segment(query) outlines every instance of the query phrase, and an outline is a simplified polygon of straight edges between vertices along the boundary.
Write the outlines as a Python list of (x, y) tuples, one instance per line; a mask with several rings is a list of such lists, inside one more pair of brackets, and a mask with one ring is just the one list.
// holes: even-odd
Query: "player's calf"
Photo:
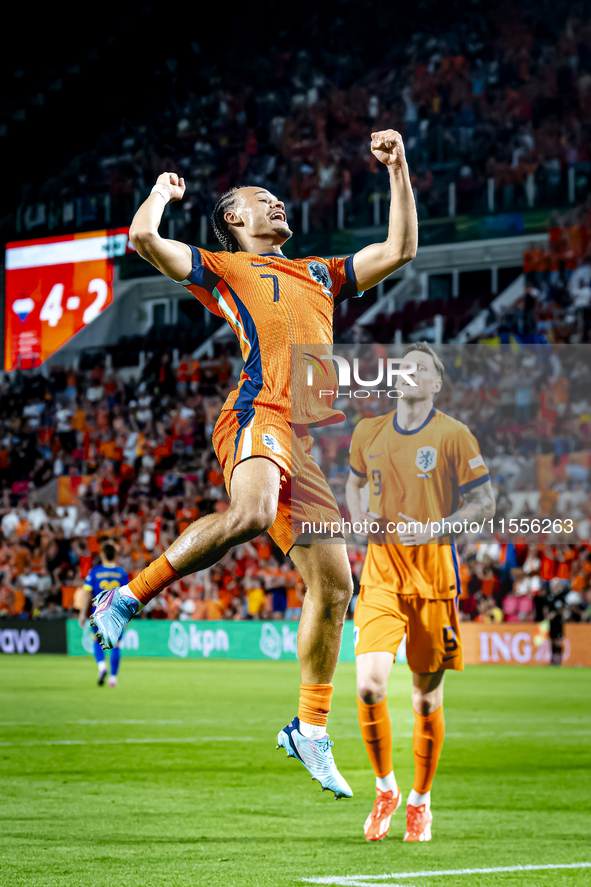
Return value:
[[(234, 546), (254, 539), (272, 526), (276, 517), (279, 486), (279, 469), (266, 459), (252, 459), (238, 466), (235, 471), (241, 482), (232, 481), (232, 500), (226, 512), (206, 515), (189, 526), (158, 560), (165, 558), (174, 574), (172, 578), (164, 576), (157, 582), (150, 580), (147, 587), (137, 596), (144, 605), (176, 578), (187, 575), (215, 564)], [(276, 489), (269, 490), (269, 484), (260, 479), (261, 471), (246, 473), (246, 466), (250, 463), (266, 462), (276, 474)], [(131, 590), (136, 594), (136, 585), (140, 585), (152, 564), (130, 583)], [(251, 483), (246, 483), (251, 475)]]

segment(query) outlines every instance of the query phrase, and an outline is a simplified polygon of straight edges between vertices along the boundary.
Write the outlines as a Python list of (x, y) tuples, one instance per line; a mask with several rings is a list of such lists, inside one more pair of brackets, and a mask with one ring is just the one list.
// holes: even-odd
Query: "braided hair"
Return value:
[(225, 213), (233, 209), (235, 205), (235, 194), (245, 186), (235, 186), (223, 194), (218, 201), (213, 211), (211, 219), (212, 225), (215, 235), (226, 251), (232, 253), (240, 251), (240, 247), (236, 238), (231, 231), (230, 227), (224, 218)]

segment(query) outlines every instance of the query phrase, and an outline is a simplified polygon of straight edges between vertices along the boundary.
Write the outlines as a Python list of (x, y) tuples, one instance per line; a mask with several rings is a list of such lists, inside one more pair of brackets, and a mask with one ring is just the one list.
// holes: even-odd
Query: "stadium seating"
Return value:
[[(155, 356), (136, 379), (126, 379), (96, 362), (85, 369), (56, 368), (48, 375), (15, 372), (0, 389), (0, 407), (3, 415), (0, 457), (1, 514), (0, 527), (0, 614), (34, 618), (74, 612), (74, 591), (96, 558), (101, 539), (115, 538), (122, 564), (132, 576), (163, 551), (174, 537), (198, 516), (228, 507), (221, 473), (208, 443), (222, 398), (233, 385), (227, 353), (201, 364), (184, 356), (175, 367), (168, 356)], [(526, 464), (547, 465), (560, 458), (552, 517), (584, 519), (591, 511), (583, 458), (591, 431), (586, 364), (572, 352), (561, 352), (552, 382), (535, 373), (527, 415), (514, 396), (509, 406), (503, 399), (494, 399), (485, 419), (469, 371), (455, 365), (451, 382), (440, 395), (437, 406), (477, 429), (496, 492), (498, 514), (516, 517), (530, 514)], [(528, 545), (506, 537), (495, 548), (471, 542), (461, 543), (462, 563), (468, 571), (462, 578), (462, 618), (493, 619), (480, 599), (491, 598), (510, 620), (532, 618), (535, 597), (555, 578), (564, 583), (564, 594), (575, 593), (569, 615), (577, 620), (591, 617), (591, 557), (588, 544), (578, 541), (546, 551), (546, 545)], [(225, 556), (219, 567), (177, 583), (142, 615), (147, 618), (279, 618), (287, 612), (297, 618), (303, 594), (301, 580), (292, 565), (266, 536)], [(320, 441), (320, 463), (328, 477), (365, 406), (345, 406), (346, 422)], [(565, 399), (575, 405), (566, 435), (559, 431), (560, 416), (554, 405)], [(503, 389), (502, 376), (513, 381), (519, 361), (506, 358), (495, 388)], [(517, 584), (528, 606), (502, 604)], [(353, 541), (349, 549), (354, 573), (362, 558), (363, 546)], [(544, 584), (523, 584), (524, 562), (528, 577), (543, 577)], [(337, 500), (346, 515), (343, 488), (335, 485)], [(581, 465), (578, 472), (564, 467)]]
[[(85, 90), (91, 106), (97, 66), (108, 57), (110, 40), (123, 40), (133, 25), (136, 47), (151, 45), (140, 20), (124, 21), (116, 34), (94, 31), (85, 61), (76, 67), (66, 53), (51, 74), (31, 64), (27, 72), (12, 72), (20, 85), (10, 102), (0, 106), (3, 151), (21, 145), (25, 180), (6, 184), (7, 214), (0, 222), (5, 241), (126, 224), (160, 172), (178, 169), (189, 183), (185, 201), (167, 210), (168, 235), (215, 248), (211, 229), (201, 224), (224, 189), (248, 180), (284, 197), (297, 234), (294, 249), (340, 243), (337, 228), (385, 225), (388, 179), (368, 151), (368, 135), (374, 128), (396, 127), (404, 136), (421, 222), (461, 214), (487, 214), (509, 227), (514, 216), (545, 207), (554, 232), (548, 254), (524, 257), (526, 296), (499, 315), (491, 311), (484, 339), (502, 346), (525, 341), (575, 345), (591, 342), (591, 287), (579, 271), (590, 264), (589, 237), (572, 233), (589, 231), (589, 126), (591, 122), (591, 22), (566, 13), (562, 5), (547, 10), (543, 28), (533, 2), (521, 4), (510, 27), (500, 27), (496, 9), (467, 11), (459, 28), (450, 19), (438, 40), (423, 29), (420, 10), (401, 26), (395, 10), (378, 6), (383, 25), (356, 58), (340, 49), (339, 34), (350, 26), (351, 4), (341, 3), (338, 24), (320, 7), (294, 42), (268, 42), (259, 16), (256, 28), (244, 18), (253, 56), (265, 45), (246, 87), (234, 65), (221, 65), (206, 40), (178, 37), (172, 50), (148, 73), (133, 113), (117, 102), (113, 79), (102, 79), (101, 88), (113, 91), (109, 125), (92, 145), (72, 138), (72, 155), (56, 166), (26, 163), (26, 149), (45, 113), (66, 127), (73, 100)], [(0, 389), (0, 487), (2, 494), (0, 549), (0, 613), (33, 618), (73, 613), (73, 592), (96, 557), (101, 537), (116, 538), (123, 566), (133, 575), (162, 551), (189, 519), (227, 507), (227, 496), (208, 441), (222, 400), (233, 383), (227, 363), (238, 355), (230, 349), (197, 366), (188, 352), (205, 333), (196, 315), (182, 339), (172, 327), (154, 327), (144, 339), (124, 342), (126, 354), (150, 351), (151, 359), (133, 375), (123, 373), (117, 355), (99, 350), (83, 355), (78, 366), (5, 376)], [(535, 378), (523, 403), (494, 401), (486, 421), (480, 420), (471, 379), (456, 373), (453, 403), (445, 393), (437, 405), (469, 424), (480, 422), (484, 451), (499, 498), (516, 517), (528, 513), (518, 471), (507, 476), (507, 468), (548, 456), (559, 464), (589, 447), (591, 406), (586, 365), (570, 357), (553, 365), (551, 383)], [(142, 614), (144, 618), (274, 618), (286, 611), (297, 617), (304, 589), (292, 566), (266, 537), (232, 553), (206, 579), (181, 581)], [(524, 584), (525, 550), (503, 540), (497, 550), (465, 547), (461, 610), (464, 619), (532, 618), (546, 585)], [(443, 317), (445, 342), (452, 339), (496, 295), (473, 290), (453, 298), (407, 302), (400, 311), (380, 314), (365, 328), (356, 323), (378, 296), (375, 290), (335, 315), (336, 342), (392, 341), (397, 330), (405, 340), (427, 336), (436, 315)], [(526, 577), (563, 581), (565, 595), (571, 594), (570, 619), (591, 619), (588, 548), (578, 538), (568, 559), (540, 550), (538, 568), (528, 564)], [(575, 506), (580, 519), (591, 513), (587, 480), (565, 471), (556, 489), (555, 514), (566, 518)], [(342, 435), (350, 435), (358, 414), (353, 407)], [(352, 565), (356, 571), (362, 549), (351, 545)], [(129, 47), (130, 71), (139, 58)], [(366, 3), (368, 22), (378, 4)]]
[[(179, 37), (172, 53), (144, 75), (132, 113), (117, 100), (118, 93), (107, 60), (113, 41), (124, 41), (131, 26), (138, 39), (124, 53), (130, 74), (141, 61), (138, 48), (153, 44), (154, 34), (143, 31), (142, 19), (121, 23), (120, 31), (96, 35), (84, 62), (73, 67), (67, 52), (61, 68), (12, 72), (19, 89), (0, 110), (4, 147), (27, 151), (44, 113), (72, 130), (71, 144), (80, 149), (63, 167), (47, 170), (47, 162), (23, 163), (24, 170), (36, 169), (37, 180), (19, 182), (10, 213), (1, 221), (6, 240), (126, 223), (158, 174), (169, 167), (182, 172), (189, 185), (184, 205), (170, 208), (168, 219), (176, 236), (203, 245), (201, 223), (223, 190), (247, 180), (270, 188), (284, 199), (299, 230), (302, 203), (307, 202), (312, 230), (376, 224), (376, 194), (381, 194), (379, 220), (384, 223), (388, 189), (387, 176), (366, 149), (370, 130), (393, 126), (404, 135), (421, 220), (450, 215), (450, 184), (455, 185), (455, 213), (518, 213), (529, 208), (572, 204), (589, 194), (589, 146), (585, 134), (591, 118), (591, 91), (588, 86), (591, 51), (591, 24), (558, 6), (549, 10), (542, 29), (536, 3), (521, 3), (509, 28), (496, 10), (464, 9), (460, 25), (443, 28), (447, 36), (439, 40), (424, 31), (419, 11), (409, 11), (408, 23), (389, 30), (386, 22), (393, 12), (371, 2), (366, 10), (369, 22), (373, 6), (383, 25), (355, 58), (341, 51), (337, 33), (351, 26), (355, 10), (340, 2), (338, 28), (334, 26), (334, 7), (316, 10), (297, 42), (286, 45), (283, 39), (265, 42), (263, 25), (257, 34), (247, 20), (235, 33), (249, 33), (253, 57), (259, 45), (265, 49), (244, 87), (232, 65), (221, 65), (206, 43)], [(83, 93), (90, 108), (98, 87), (111, 93), (111, 127), (101, 125), (101, 137), (84, 146), (70, 113), (71, 103)], [(96, 78), (96, 65), (105, 62), (101, 78)], [(339, 197), (343, 212), (339, 223)]]

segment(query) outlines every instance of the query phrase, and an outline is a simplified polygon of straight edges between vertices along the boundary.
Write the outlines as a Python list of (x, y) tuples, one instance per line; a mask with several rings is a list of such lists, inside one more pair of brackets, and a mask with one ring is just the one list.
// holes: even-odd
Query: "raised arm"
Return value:
[(372, 133), (371, 150), (378, 160), (387, 166), (389, 173), (391, 196), (388, 237), (385, 242), (372, 244), (364, 248), (353, 256), (353, 268), (359, 290), (366, 290), (376, 285), (415, 257), (418, 243), (418, 228), (415, 204), (401, 135), (393, 130)]
[(168, 202), (182, 199), (185, 191), (185, 181), (174, 173), (164, 173), (159, 176), (154, 190), (139, 208), (134, 217), (130, 229), (130, 241), (138, 254), (157, 268), (164, 274), (176, 281), (185, 280), (192, 271), (192, 252), (188, 245), (177, 241), (165, 239), (159, 235), (158, 230), (164, 210)]

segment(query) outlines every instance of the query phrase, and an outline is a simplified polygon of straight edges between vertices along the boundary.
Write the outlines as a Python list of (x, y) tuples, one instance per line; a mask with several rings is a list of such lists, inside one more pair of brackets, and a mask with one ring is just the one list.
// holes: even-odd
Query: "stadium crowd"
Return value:
[[(0, 615), (18, 615), (24, 618), (56, 618), (76, 612), (78, 587), (97, 560), (102, 540), (115, 540), (119, 562), (132, 578), (197, 517), (229, 506), (223, 478), (209, 442), (224, 397), (233, 386), (233, 354), (228, 348), (219, 357), (199, 362), (189, 356), (153, 355), (137, 378), (124, 378), (100, 361), (90, 370), (54, 368), (49, 373), (13, 373), (0, 386), (0, 575)], [(490, 539), (459, 539), (462, 568), (462, 619), (537, 619), (546, 594), (561, 594), (568, 605), (566, 615), (574, 620), (591, 620), (591, 509), (589, 459), (591, 428), (588, 357), (575, 347), (546, 347), (541, 351), (448, 346), (443, 356), (449, 377), (436, 406), (466, 423), (479, 438), (497, 495), (497, 518), (540, 516), (574, 520), (574, 530), (550, 546), (495, 533)], [(141, 612), (144, 619), (298, 619), (306, 589), (293, 565), (265, 535), (233, 550), (216, 566), (175, 583)], [(313, 453), (329, 479), (345, 520), (344, 487), (348, 472), (348, 446), (358, 419), (392, 409), (392, 402), (376, 399), (371, 409), (366, 400), (342, 397), (334, 404), (345, 413), (345, 422), (317, 432)], [(348, 549), (357, 590), (364, 556), (364, 540), (351, 536)], [(358, 346), (362, 378), (370, 378), (375, 346)]]
[[(350, 342), (393, 341), (398, 331), (403, 341), (415, 341), (419, 338), (434, 339), (434, 318), (439, 314), (442, 319), (442, 341), (449, 341), (461, 334), (482, 310), (486, 313), (485, 330), (480, 329), (467, 341), (518, 341), (525, 344), (544, 343), (589, 343), (591, 339), (591, 197), (583, 202), (567, 210), (553, 210), (547, 248), (533, 242), (524, 250), (522, 269), (525, 276), (525, 291), (510, 304), (496, 304), (496, 296), (513, 281), (508, 281), (495, 292), (485, 293), (485, 286), (449, 298), (435, 297), (425, 300), (418, 275), (404, 305), (393, 312), (381, 312), (363, 327), (355, 323), (355, 310), (361, 315), (365, 309), (362, 304), (349, 308), (344, 320), (339, 317), (335, 342)], [(451, 272), (448, 276), (451, 290)]]
[(496, 335), (515, 336), (523, 343), (543, 342), (579, 344), (591, 342), (591, 197), (583, 203), (563, 213), (555, 212), (554, 224), (549, 230), (549, 244), (545, 249), (533, 244), (524, 252), (523, 267), (525, 278), (525, 293), (514, 305), (497, 315), (490, 309), (486, 333), (489, 337)]
[[(458, 212), (487, 212), (492, 181), (495, 207), (510, 213), (533, 204), (549, 206), (566, 205), (568, 180), (582, 202), (589, 191), (591, 106), (591, 19), (587, 5), (525, 3), (488, 9), (476, 2), (460, 16), (440, 9), (437, 36), (417, 26), (408, 40), (392, 40), (398, 12), (370, 0), (359, 17), (350, 3), (319, 9), (296, 32), (291, 28), (259, 48), (258, 21), (227, 41), (223, 67), (216, 47), (182, 38), (161, 56), (128, 114), (41, 186), (23, 181), (20, 206), (9, 224), (21, 237), (129, 222), (134, 208), (163, 170), (179, 170), (188, 182), (185, 200), (171, 209), (178, 239), (201, 243), (200, 220), (228, 187), (248, 181), (278, 193), (294, 220), (306, 201), (311, 229), (331, 230), (337, 223), (337, 201), (342, 198), (345, 226), (374, 223), (372, 195), (387, 192), (386, 172), (368, 150), (368, 133), (391, 126), (403, 133), (421, 219), (447, 215), (449, 182), (456, 182)], [(240, 360), (229, 347), (210, 361), (156, 351), (136, 375), (113, 370), (106, 358), (87, 370), (70, 367), (5, 375), (0, 385), (0, 615), (56, 619), (76, 612), (77, 592), (106, 538), (116, 541), (119, 562), (132, 577), (163, 550), (196, 517), (228, 508), (228, 496), (209, 440), (221, 405), (234, 385)], [(567, 619), (591, 620), (590, 363), (579, 346), (591, 342), (590, 199), (555, 218), (548, 250), (529, 249), (524, 256), (525, 295), (498, 316), (491, 307), (482, 343), (443, 355), (449, 379), (436, 406), (469, 425), (480, 442), (497, 495), (497, 520), (545, 515), (557, 520), (572, 519), (577, 531), (553, 546), (498, 534), (491, 540), (461, 539), (461, 618), (488, 621), (541, 619), (549, 602), (561, 596)], [(293, 565), (265, 535), (228, 553), (217, 566), (175, 583), (141, 612), (141, 619), (298, 618), (306, 589)], [(445, 305), (411, 300), (399, 316), (377, 317), (375, 329), (353, 326), (343, 337), (371, 377), (372, 349), (363, 343), (420, 334), (424, 316), (440, 312), (457, 325), (464, 314), (454, 298)], [(317, 437), (314, 454), (334, 488), (343, 516), (349, 441), (357, 420), (373, 412), (365, 400), (338, 403), (347, 418)], [(364, 542), (352, 536), (348, 547), (356, 589), (363, 560)], [(240, 41), (247, 39), (254, 63), (245, 82)], [(357, 28), (361, 52), (342, 37)], [(376, 410), (391, 409), (391, 401), (380, 401)], [(444, 340), (459, 331), (447, 325)], [(373, 34), (377, 14), (384, 25)]]
[[(591, 17), (562, 2), (551, 6), (525, 2), (503, 9), (477, 4), (434, 29), (438, 36), (418, 24), (409, 38), (381, 43), (373, 22), (382, 21), (380, 32), (393, 34), (383, 17), (395, 14), (370, 1), (360, 17), (353, 3), (317, 9), (297, 35), (286, 31), (259, 49), (256, 30), (246, 25), (252, 63), (247, 81), (237, 66), (243, 52), (226, 44), (228, 64), (220, 65), (218, 52), (196, 40), (178, 41), (177, 50), (159, 61), (133, 106), (118, 125), (105, 129), (95, 143), (40, 186), (23, 181), (21, 204), (13, 220), (20, 232), (64, 230), (82, 225), (127, 224), (139, 199), (146, 195), (159, 173), (172, 168), (185, 176), (188, 192), (176, 211), (176, 237), (199, 243), (200, 217), (209, 214), (221, 192), (245, 181), (267, 187), (285, 200), (291, 218), (296, 220), (303, 201), (308, 201), (310, 227), (324, 230), (336, 227), (338, 197), (344, 199), (344, 226), (373, 224), (373, 194), (388, 192), (386, 173), (367, 148), (370, 131), (392, 127), (403, 133), (421, 218), (448, 216), (448, 183), (456, 182), (457, 212), (487, 212), (490, 208), (489, 182), (494, 182), (495, 209), (510, 212), (537, 205), (566, 205), (568, 170), (574, 170), (574, 193), (580, 200), (589, 192), (591, 105)], [(353, 31), (362, 49), (354, 53), (349, 37)]]
[[(0, 613), (49, 618), (73, 610), (76, 591), (97, 559), (103, 539), (116, 539), (119, 562), (132, 577), (167, 548), (168, 544), (200, 515), (227, 508), (228, 500), (217, 461), (207, 444), (224, 397), (231, 388), (229, 362), (225, 357), (200, 363), (187, 356), (173, 370), (168, 353), (149, 361), (140, 380), (124, 383), (119, 375), (99, 364), (87, 372), (57, 370), (48, 375), (18, 373), (0, 389), (0, 413), (3, 417), (0, 459), (0, 484), (2, 488)], [(176, 583), (145, 612), (151, 618), (227, 618), (260, 615), (262, 611), (295, 614), (301, 605), (301, 580), (267, 535), (228, 554), (219, 566)]]

